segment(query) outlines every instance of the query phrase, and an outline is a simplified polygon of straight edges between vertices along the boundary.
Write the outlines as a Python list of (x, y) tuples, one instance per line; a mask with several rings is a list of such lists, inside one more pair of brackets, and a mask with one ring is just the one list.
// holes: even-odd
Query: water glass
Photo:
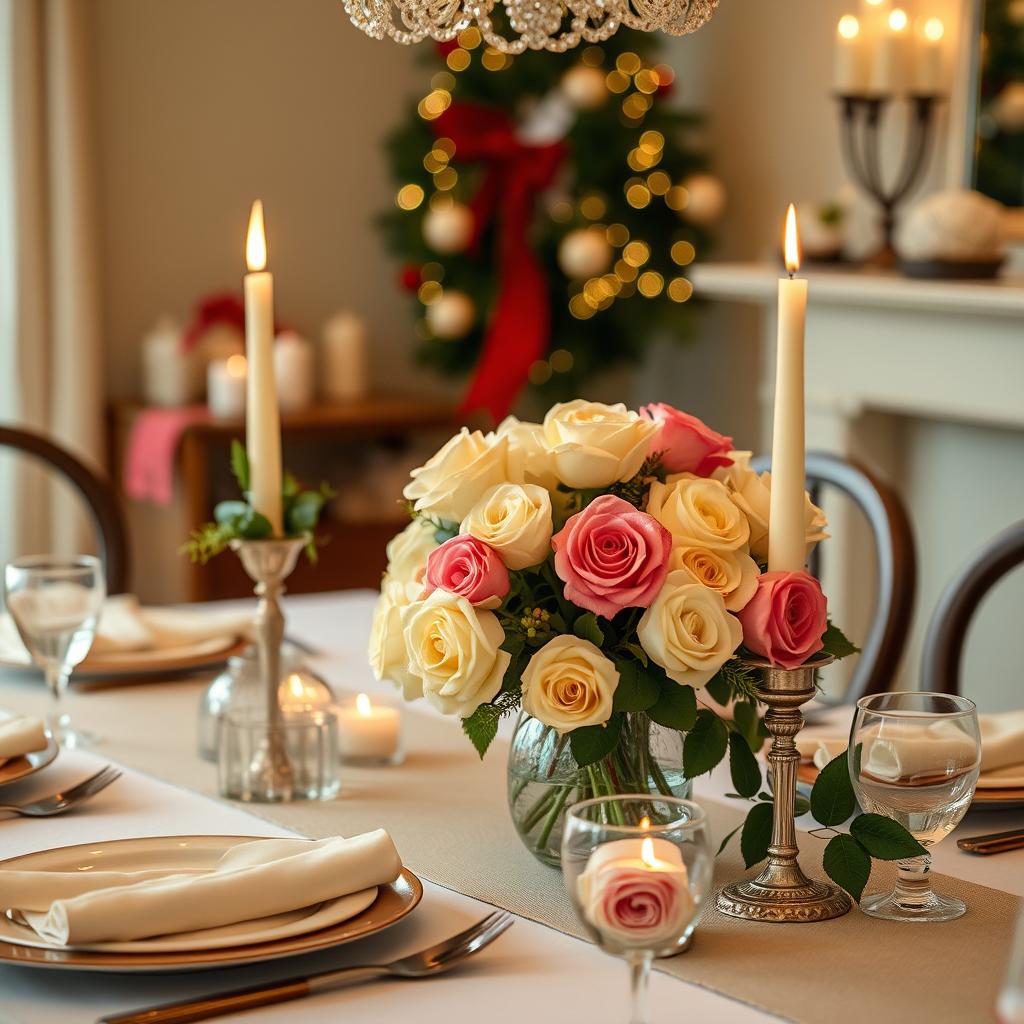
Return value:
[[(243, 707), (227, 711), (221, 716), (218, 760), (219, 794), (232, 799), (257, 802), (282, 802), (297, 799), (330, 800), (338, 793), (340, 785), (338, 770), (339, 751), (337, 718), (333, 711), (323, 709), (282, 714), (269, 723), (265, 709)], [(288, 767), (285, 785), (268, 785), (265, 769), (267, 751), (271, 748), (280, 762), (282, 756)]]
[(713, 858), (710, 833), (703, 810), (691, 801), (666, 796), (637, 794), (600, 797), (571, 806), (566, 818), (561, 857), (564, 880), (573, 906), (589, 934), (608, 953), (626, 959), (631, 971), (631, 1024), (645, 1024), (649, 971), (654, 958), (674, 955), (684, 948), (697, 923), (712, 882)]
[[(859, 700), (851, 732), (849, 766), (854, 789), (863, 811), (884, 815), (902, 824), (925, 848), (931, 848), (951, 833), (966, 813), (974, 794), (980, 770), (981, 743), (975, 703), (960, 696), (914, 691), (870, 695)], [(933, 892), (930, 873), (931, 856), (899, 861), (895, 890), (864, 895), (860, 908), (871, 916), (898, 921), (947, 921), (967, 912), (963, 901)]]
[(72, 671), (86, 656), (91, 648), (105, 597), (105, 581), (101, 562), (94, 556), (82, 555), (66, 559), (48, 554), (21, 558), (6, 565), (4, 575), (5, 603), (23, 642), (34, 662), (43, 672), (52, 694), (51, 708), (47, 716), (48, 729), (55, 740), (66, 748), (80, 748), (96, 742), (95, 736), (72, 727), (68, 714), (62, 710), (62, 700)]

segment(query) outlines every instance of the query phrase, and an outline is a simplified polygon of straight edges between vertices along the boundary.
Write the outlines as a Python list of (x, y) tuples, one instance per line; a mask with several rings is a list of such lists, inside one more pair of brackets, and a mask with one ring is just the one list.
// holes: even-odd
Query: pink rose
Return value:
[(430, 553), (426, 565), (424, 598), (435, 590), (441, 590), (463, 597), (476, 607), (496, 608), (509, 592), (510, 584), (507, 568), (494, 550), (474, 537), (464, 535), (450, 539)]
[(788, 669), (799, 667), (811, 656), (824, 648), (823, 637), (827, 627), (827, 603), (818, 581), (805, 572), (768, 572), (758, 578), (757, 589), (749, 602), (738, 614), (743, 630), (744, 645), (752, 651), (767, 658), (773, 665)]
[(668, 473), (691, 473), (703, 477), (709, 476), (718, 468), (730, 466), (733, 460), (727, 456), (733, 446), (733, 439), (717, 433), (697, 418), (664, 403), (656, 403), (642, 408), (640, 412), (643, 417), (661, 424), (661, 430), (652, 443), (652, 450), (665, 452), (662, 461)]
[(611, 935), (630, 943), (669, 941), (678, 938), (678, 934), (685, 926), (685, 913), (679, 913), (689, 902), (674, 878), (664, 877), (643, 869), (624, 869), (609, 877), (600, 894), (599, 903), (592, 908), (593, 924), (606, 936)]
[(569, 518), (561, 531), (552, 538), (556, 574), (565, 582), (565, 598), (584, 608), (610, 620), (623, 608), (636, 607), (647, 608), (653, 601), (666, 578), (672, 543), (671, 534), (655, 519), (617, 496), (601, 495), (581, 512)]

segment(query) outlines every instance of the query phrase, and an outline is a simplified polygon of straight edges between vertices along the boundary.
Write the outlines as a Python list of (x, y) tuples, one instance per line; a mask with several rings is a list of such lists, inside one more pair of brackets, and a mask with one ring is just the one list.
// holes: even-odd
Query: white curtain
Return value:
[[(91, 5), (78, 0), (0, 0), (0, 422), (33, 428), (65, 446), (89, 463), (103, 462), (102, 382), (98, 266), (98, 241), (89, 92), (89, 22)], [(68, 551), (83, 546), (81, 514), (64, 492), (50, 487), (41, 473), (7, 458), (1, 479), (0, 546), (4, 555), (45, 550)]]

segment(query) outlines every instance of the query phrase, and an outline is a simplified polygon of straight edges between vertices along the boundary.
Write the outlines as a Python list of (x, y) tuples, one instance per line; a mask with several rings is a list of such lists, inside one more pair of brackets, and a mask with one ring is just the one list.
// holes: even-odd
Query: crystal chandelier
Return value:
[[(346, 12), (356, 26), (376, 40), (388, 36), (402, 44), (416, 43), (428, 37), (440, 42), (448, 42), (475, 22), (487, 44), (502, 53), (514, 55), (529, 49), (563, 52), (582, 43), (598, 43), (612, 36), (621, 26), (642, 31), (662, 30), (671, 35), (683, 35), (697, 30), (710, 19), (720, 0), (342, 0)], [(492, 16), (496, 8), (501, 12), (498, 21), (509, 28), (507, 33), (497, 26)]]

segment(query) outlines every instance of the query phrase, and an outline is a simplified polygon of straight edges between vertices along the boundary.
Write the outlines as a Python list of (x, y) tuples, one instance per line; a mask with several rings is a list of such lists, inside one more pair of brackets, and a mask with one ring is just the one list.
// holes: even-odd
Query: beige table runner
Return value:
[[(965, 900), (971, 911), (960, 920), (939, 925), (912, 925), (872, 920), (855, 911), (836, 921), (805, 925), (775, 925), (736, 921), (708, 907), (690, 953), (657, 964), (660, 970), (791, 1020), (813, 1024), (880, 1024), (921, 1021), (930, 1024), (967, 1024), (990, 1021), (1021, 900), (1007, 893), (937, 875), (936, 886)], [(401, 767), (375, 770), (343, 768), (342, 793), (335, 802), (248, 806), (257, 815), (315, 839), (385, 826), (394, 837), (406, 864), (424, 878), (574, 935), (582, 935), (557, 871), (537, 863), (518, 841), (505, 803), (505, 745), (497, 741), (482, 764), (455, 722), (411, 711), (405, 718), (408, 757)], [(97, 752), (156, 777), (211, 796), (216, 796), (216, 767), (197, 759), (195, 714), (202, 686), (191, 681), (97, 690), (74, 700), (75, 720), (107, 738)], [(46, 700), (36, 687), (6, 682), (0, 685), (0, 705), (42, 711)], [(705, 800), (716, 842), (742, 820), (742, 807)], [(716, 863), (716, 885), (744, 874), (735, 840)], [(820, 877), (824, 842), (803, 834), (801, 862), (808, 873)], [(870, 888), (890, 885), (892, 870), (877, 869)]]

